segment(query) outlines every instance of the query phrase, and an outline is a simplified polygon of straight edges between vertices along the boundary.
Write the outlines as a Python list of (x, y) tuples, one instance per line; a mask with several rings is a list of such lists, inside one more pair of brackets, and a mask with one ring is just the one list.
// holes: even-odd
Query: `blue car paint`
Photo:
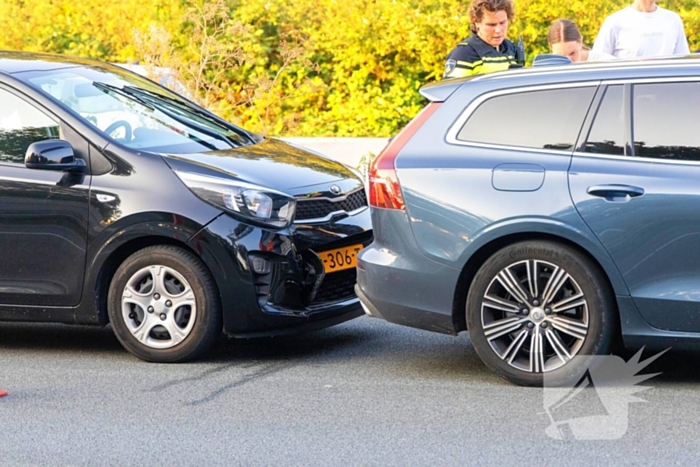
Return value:
[[(700, 218), (696, 222), (700, 167), (695, 164), (658, 164), (651, 160), (628, 161), (607, 157), (583, 157), (574, 151), (567, 154), (464, 146), (446, 143), (446, 133), (465, 108), (480, 95), (493, 90), (537, 85), (639, 78), (642, 69), (644, 79), (698, 75), (698, 65), (679, 62), (674, 66), (649, 68), (642, 64), (605, 72), (594, 66), (573, 73), (559, 69), (540, 73), (516, 72), (464, 81), (457, 90), (453, 81), (443, 95), (447, 99), (401, 151), (395, 163), (407, 208), (406, 212), (372, 208), (372, 217), (375, 229), (375, 242), (360, 254), (357, 290), (374, 313), (390, 321), (422, 328), (454, 333), (460, 330), (456, 315), (465, 311), (459, 308), (457, 288), (470, 285), (459, 283), (461, 271), (481, 249), (508, 236), (531, 235), (559, 238), (582, 249), (598, 262), (615, 293), (625, 345), (636, 346), (691, 348), (700, 342), (700, 249), (696, 248), (700, 234)], [(602, 199), (585, 191), (600, 184), (626, 185), (643, 189), (643, 196)], [(442, 95), (432, 86), (423, 94), (437, 101)], [(542, 186), (536, 187), (534, 174), (543, 174)], [(518, 173), (517, 164), (526, 164), (531, 168)], [(675, 228), (658, 229), (672, 221)]]
[[(609, 252), (619, 268), (643, 319), (655, 327), (666, 330), (700, 332), (700, 215), (700, 167), (692, 164), (659, 164), (649, 160), (621, 160), (576, 156), (570, 174), (572, 196), (581, 215)], [(598, 185), (619, 184), (641, 187), (645, 193), (641, 196), (610, 200), (588, 195), (585, 190), (594, 183)]]
[(540, 189), (544, 182), (546, 171), (544, 166), (536, 164), (508, 163), (496, 166), (492, 172), (492, 185), (495, 190), (503, 191), (522, 192), (536, 191)]

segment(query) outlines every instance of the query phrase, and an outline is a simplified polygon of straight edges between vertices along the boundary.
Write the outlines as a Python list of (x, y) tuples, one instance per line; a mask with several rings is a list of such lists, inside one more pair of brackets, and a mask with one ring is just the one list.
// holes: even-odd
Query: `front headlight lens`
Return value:
[(239, 188), (240, 189), (224, 189), (222, 194), (225, 206), (229, 209), (237, 212), (241, 212), (241, 208), (245, 206), (249, 213), (258, 218), (264, 219), (268, 219), (272, 216), (273, 210), (273, 199), (263, 192), (255, 190)]
[(283, 228), (288, 227), (293, 222), (296, 206), (296, 200), (286, 194), (264, 187), (237, 181), (186, 172), (175, 171), (177, 175), (193, 193), (204, 200), (248, 221), (268, 227)]
[(269, 196), (261, 192), (253, 190), (245, 190), (242, 194), (243, 199), (249, 211), (253, 213), (256, 217), (263, 218), (270, 218), (273, 206), (273, 201)]

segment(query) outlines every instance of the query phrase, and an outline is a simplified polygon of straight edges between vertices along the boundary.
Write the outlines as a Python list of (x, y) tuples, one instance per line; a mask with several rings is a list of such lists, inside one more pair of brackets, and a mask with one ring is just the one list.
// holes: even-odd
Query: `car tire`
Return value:
[(146, 361), (164, 363), (184, 362), (200, 357), (214, 345), (222, 330), (221, 315), (217, 289), (209, 271), (197, 257), (183, 249), (174, 246), (163, 245), (144, 248), (129, 256), (118, 268), (111, 281), (108, 298), (108, 313), (116, 337), (129, 352)]
[(486, 365), (501, 376), (516, 384), (531, 386), (570, 384), (584, 372), (589, 360), (582, 356), (602, 355), (608, 352), (617, 327), (616, 310), (613, 295), (600, 267), (585, 255), (570, 247), (552, 241), (525, 241), (510, 245), (498, 251), (485, 261), (475, 276), (470, 287), (466, 304), (466, 316), (470, 339), (477, 353)]

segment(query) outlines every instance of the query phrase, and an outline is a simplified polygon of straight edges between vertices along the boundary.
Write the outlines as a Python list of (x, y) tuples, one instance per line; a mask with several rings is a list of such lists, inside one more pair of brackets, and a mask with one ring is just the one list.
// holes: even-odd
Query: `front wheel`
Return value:
[(183, 362), (197, 358), (212, 347), (221, 331), (221, 315), (216, 288), (209, 272), (200, 260), (187, 251), (177, 247), (164, 245), (145, 248), (131, 255), (118, 268), (110, 284), (108, 300), (108, 310), (111, 323), (117, 338), (126, 349), (143, 360), (155, 362)]
[(487, 260), (478, 271), (469, 290), (466, 311), (469, 334), (476, 351), (485, 363), (497, 373), (516, 384), (537, 386), (543, 384), (545, 373), (548, 384), (566, 384), (583, 371), (587, 360), (574, 357), (586, 355), (601, 355), (608, 351), (615, 330), (614, 305), (612, 295), (599, 267), (588, 258), (572, 248), (550, 241), (525, 241), (505, 247)]

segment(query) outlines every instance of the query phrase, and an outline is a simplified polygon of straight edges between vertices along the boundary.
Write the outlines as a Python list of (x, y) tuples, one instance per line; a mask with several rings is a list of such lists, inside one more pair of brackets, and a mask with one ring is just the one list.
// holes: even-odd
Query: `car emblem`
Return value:
[(329, 188), (330, 192), (334, 194), (334, 195), (338, 195), (341, 193), (341, 189), (339, 186), (335, 185), (331, 185)]

